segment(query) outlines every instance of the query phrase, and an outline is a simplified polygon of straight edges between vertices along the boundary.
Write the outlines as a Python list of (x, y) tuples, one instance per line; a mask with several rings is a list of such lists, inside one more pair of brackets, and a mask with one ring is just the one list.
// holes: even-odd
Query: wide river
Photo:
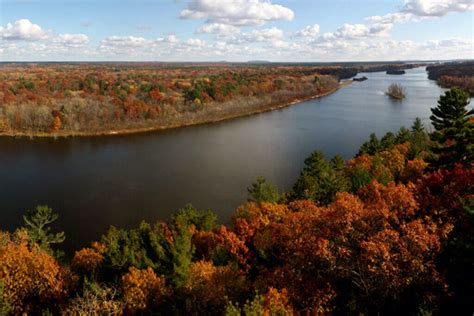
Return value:
[[(136, 226), (141, 220), (154, 221), (168, 218), (172, 213), (189, 202), (201, 209), (210, 208), (218, 214), (221, 222), (227, 222), (234, 209), (246, 199), (246, 187), (259, 176), (263, 176), (283, 190), (290, 189), (302, 168), (304, 159), (314, 150), (320, 149), (329, 157), (339, 153), (345, 158), (351, 158), (373, 131), (380, 135), (388, 131), (396, 131), (403, 125), (409, 127), (417, 116), (429, 125), (430, 107), (434, 107), (443, 89), (428, 79), (424, 68), (416, 68), (401, 76), (391, 76), (384, 73), (360, 73), (370, 79), (363, 82), (355, 82), (326, 97), (301, 103), (288, 108), (224, 122), (135, 135), (60, 139), (28, 139), (0, 138), (0, 229), (12, 230), (22, 224), (22, 213), (40, 204), (49, 204), (60, 216), (55, 228), (65, 230), (67, 238), (64, 247), (68, 250), (76, 249), (98, 239), (110, 225), (126, 228)], [(401, 102), (392, 101), (383, 93), (391, 82), (399, 82), (406, 88), (407, 98)]]

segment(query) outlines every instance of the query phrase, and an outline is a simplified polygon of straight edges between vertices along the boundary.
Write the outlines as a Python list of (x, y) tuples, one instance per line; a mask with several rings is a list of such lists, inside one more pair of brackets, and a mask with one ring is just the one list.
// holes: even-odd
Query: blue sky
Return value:
[(103, 0), (90, 1), (50, 0), (0, 0), (0, 60), (23, 60), (27, 61), (56, 60), (217, 61), (242, 61), (260, 59), (275, 61), (340, 61), (363, 60), (438, 59), (474, 58), (474, 0), (331, 0), (272, 0), (123, 0), (119, 1)]

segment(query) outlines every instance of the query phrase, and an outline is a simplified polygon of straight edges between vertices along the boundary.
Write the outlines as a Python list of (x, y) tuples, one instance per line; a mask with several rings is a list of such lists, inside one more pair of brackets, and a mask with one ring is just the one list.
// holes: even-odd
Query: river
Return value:
[[(53, 139), (0, 138), (0, 229), (12, 230), (22, 224), (22, 213), (39, 204), (49, 204), (60, 216), (55, 228), (65, 231), (67, 236), (64, 248), (68, 250), (76, 249), (98, 239), (110, 225), (126, 228), (134, 227), (142, 220), (153, 221), (169, 218), (170, 214), (189, 202), (200, 209), (209, 208), (217, 213), (221, 222), (227, 222), (234, 209), (246, 199), (246, 188), (258, 176), (263, 176), (283, 190), (290, 189), (302, 168), (304, 159), (314, 150), (320, 149), (329, 157), (338, 153), (348, 160), (373, 131), (380, 135), (388, 131), (396, 131), (403, 125), (409, 127), (416, 117), (421, 117), (428, 127), (430, 111), (443, 91), (434, 81), (430, 81), (424, 68), (410, 69), (402, 76), (387, 75), (383, 72), (358, 74), (369, 77), (367, 81), (353, 83), (329, 96), (301, 103), (288, 108), (223, 122), (141, 134), (119, 136)], [(383, 93), (391, 82), (398, 82), (406, 88), (407, 98), (401, 102), (391, 100)]]

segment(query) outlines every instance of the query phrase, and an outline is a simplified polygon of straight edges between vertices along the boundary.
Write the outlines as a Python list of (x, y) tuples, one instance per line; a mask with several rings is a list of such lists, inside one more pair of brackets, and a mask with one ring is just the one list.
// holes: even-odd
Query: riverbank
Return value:
[(323, 93), (302, 97), (294, 97), (279, 103), (270, 102), (263, 104), (255, 104), (255, 106), (241, 107), (236, 110), (230, 107), (218, 110), (211, 108), (205, 111), (196, 112), (191, 118), (184, 115), (180, 118), (159, 122), (153, 126), (133, 127), (125, 129), (96, 131), (61, 131), (56, 133), (48, 132), (34, 132), (4, 131), (0, 132), (0, 136), (8, 137), (51, 138), (82, 137), (107, 136), (121, 135), (150, 132), (203, 124), (208, 124), (220, 122), (281, 109), (306, 101), (327, 96), (352, 83), (353, 79), (338, 83), (338, 86)]

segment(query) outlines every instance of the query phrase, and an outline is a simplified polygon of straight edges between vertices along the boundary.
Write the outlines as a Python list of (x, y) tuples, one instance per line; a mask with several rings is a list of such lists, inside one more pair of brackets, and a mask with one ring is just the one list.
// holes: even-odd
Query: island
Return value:
[(388, 69), (386, 72), (386, 74), (391, 75), (402, 75), (406, 73), (405, 70), (401, 69)]
[(386, 92), (386, 95), (393, 99), (400, 100), (404, 99), (406, 95), (405, 90), (401, 85), (396, 83), (392, 83), (388, 88)]
[(359, 77), (353, 78), (353, 81), (360, 82), (368, 80), (369, 79), (365, 76), (361, 77)]

